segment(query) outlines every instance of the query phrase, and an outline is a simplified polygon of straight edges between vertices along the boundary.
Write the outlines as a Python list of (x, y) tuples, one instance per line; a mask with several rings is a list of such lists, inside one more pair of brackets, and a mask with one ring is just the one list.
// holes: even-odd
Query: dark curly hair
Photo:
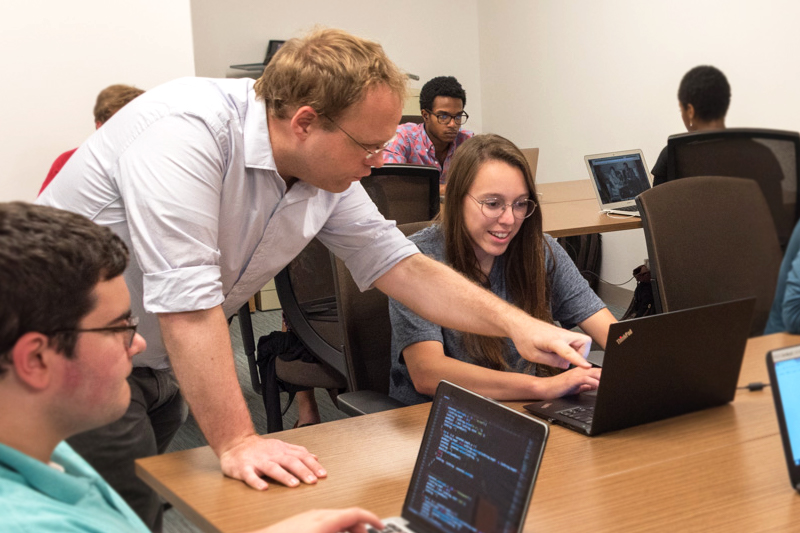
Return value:
[(725, 117), (730, 103), (731, 91), (727, 78), (720, 70), (712, 66), (697, 66), (687, 72), (682, 79), (678, 91), (678, 100), (685, 109), (689, 103), (693, 106), (697, 117), (704, 121), (717, 120)]
[(439, 76), (428, 81), (422, 88), (420, 92), (420, 106), (421, 110), (433, 111), (432, 107), (435, 97), (442, 96), (462, 99), (462, 106), (466, 106), (466, 94), (463, 88), (456, 78), (451, 76)]
[[(29, 332), (48, 334), (53, 331), (74, 329), (95, 306), (94, 289), (99, 282), (112, 279), (122, 274), (128, 264), (128, 251), (123, 241), (108, 228), (95, 224), (83, 216), (51, 207), (16, 202), (0, 204), (0, 377), (6, 372), (10, 364), (10, 355), (13, 347), (21, 336)], [(72, 357), (77, 336), (73, 331), (50, 335), (53, 346), (67, 357)]]

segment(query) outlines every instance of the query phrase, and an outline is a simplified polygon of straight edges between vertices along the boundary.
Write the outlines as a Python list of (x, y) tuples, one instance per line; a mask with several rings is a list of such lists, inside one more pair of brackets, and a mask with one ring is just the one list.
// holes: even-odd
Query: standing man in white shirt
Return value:
[(131, 408), (120, 421), (70, 441), (153, 528), (161, 515), (157, 497), (134, 478), (133, 459), (162, 452), (180, 425), (181, 395), (187, 400), (209, 444), (219, 456), (223, 473), (260, 490), (268, 488), (264, 476), (289, 486), (315, 482), (327, 474), (316, 457), (304, 449), (256, 435), (236, 377), (227, 319), (315, 237), (344, 260), (362, 290), (373, 285), (423, 316), (448, 328), (511, 338), (524, 358), (550, 365), (588, 365), (580, 355), (590, 338), (535, 320), (442, 265), (423, 256), (390, 222), (383, 218), (357, 181), (382, 164), (382, 150), (395, 133), (405, 92), (405, 77), (377, 44), (340, 31), (323, 29), (284, 44), (254, 86), (252, 80), (180, 79), (152, 89), (131, 103), (82, 145), (37, 202), (76, 211), (114, 230), (130, 247), (135, 258), (124, 273), (148, 348), (133, 359)]

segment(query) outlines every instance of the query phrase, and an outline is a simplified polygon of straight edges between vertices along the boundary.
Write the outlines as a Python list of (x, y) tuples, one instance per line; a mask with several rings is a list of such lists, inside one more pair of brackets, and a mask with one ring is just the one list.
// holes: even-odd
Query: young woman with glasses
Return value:
[[(513, 143), (497, 135), (479, 135), (465, 142), (457, 151), (452, 161), (442, 216), (434, 224), (410, 237), (423, 253), (449, 265), (473, 281), (542, 320), (557, 321), (565, 328), (578, 326), (604, 347), (609, 326), (615, 319), (585, 281), (565, 251), (549, 236), (542, 234), (542, 218), (536, 202), (536, 191), (529, 167), (523, 155)], [(597, 388), (601, 370), (576, 368), (548, 377), (539, 377), (553, 373), (523, 359), (508, 339), (477, 336), (440, 327), (418, 316), (396, 301), (390, 299), (390, 313), (393, 327), (392, 344), (391, 396), (410, 405), (430, 400), (439, 381), (446, 379), (490, 397), (502, 400), (549, 399)]]

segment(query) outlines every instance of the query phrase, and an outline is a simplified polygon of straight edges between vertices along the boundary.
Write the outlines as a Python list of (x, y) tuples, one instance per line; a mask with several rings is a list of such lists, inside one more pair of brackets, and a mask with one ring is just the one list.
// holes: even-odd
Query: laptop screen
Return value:
[(800, 358), (797, 351), (786, 351), (782, 352), (772, 351), (775, 359), (775, 373), (778, 383), (778, 388), (791, 449), (791, 453), (795, 466), (800, 466)]
[[(434, 402), (403, 511), (403, 517), (413, 524), (421, 522), (436, 531), (457, 532), (517, 532), (524, 519), (547, 435), (546, 426), (500, 405), (443, 382)], [(444, 391), (440, 390), (446, 385), (450, 386)]]
[(643, 163), (641, 152), (636, 151), (590, 158), (587, 161), (592, 177), (599, 193), (602, 205), (625, 201), (634, 200), (636, 196), (650, 188), (650, 184), (648, 174)]

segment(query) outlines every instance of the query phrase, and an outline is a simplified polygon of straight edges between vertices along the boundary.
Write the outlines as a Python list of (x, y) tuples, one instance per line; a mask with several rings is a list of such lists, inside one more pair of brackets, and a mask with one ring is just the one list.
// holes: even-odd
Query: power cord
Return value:
[(769, 387), (770, 385), (769, 383), (757, 382), (752, 382), (744, 386), (737, 387), (738, 390), (742, 390), (746, 389), (750, 391), (750, 392), (759, 391), (763, 390), (765, 387)]

